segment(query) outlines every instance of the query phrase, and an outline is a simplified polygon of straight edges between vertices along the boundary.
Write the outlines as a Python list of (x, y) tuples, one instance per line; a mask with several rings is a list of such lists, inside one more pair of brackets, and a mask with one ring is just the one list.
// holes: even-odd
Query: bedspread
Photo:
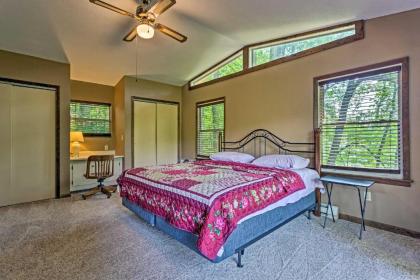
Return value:
[(254, 165), (209, 160), (196, 162), (128, 169), (117, 179), (121, 189), (121, 196), (126, 198), (152, 213), (162, 217), (173, 226), (199, 235), (197, 246), (198, 250), (206, 257), (213, 260), (228, 237), (236, 227), (239, 220), (278, 201), (282, 198), (304, 188), (304, 183), (298, 174), (290, 170), (259, 167)]

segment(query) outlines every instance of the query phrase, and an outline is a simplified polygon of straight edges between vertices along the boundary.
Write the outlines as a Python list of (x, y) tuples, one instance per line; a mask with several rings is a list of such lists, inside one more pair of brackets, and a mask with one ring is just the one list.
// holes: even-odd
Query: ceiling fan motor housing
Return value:
[(159, 0), (139, 0), (140, 3), (136, 10), (136, 15), (140, 17), (141, 14), (144, 14), (148, 12)]

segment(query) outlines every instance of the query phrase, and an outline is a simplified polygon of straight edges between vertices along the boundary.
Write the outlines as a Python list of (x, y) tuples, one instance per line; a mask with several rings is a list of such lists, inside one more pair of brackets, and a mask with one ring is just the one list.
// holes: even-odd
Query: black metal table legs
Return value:
[(364, 216), (366, 207), (367, 195), (368, 190), (366, 188), (365, 191), (363, 205), (362, 204), (362, 200), (361, 196), (360, 189), (361, 188), (357, 187), (358, 192), (359, 202), (361, 214), (361, 225), (360, 229), (359, 238), (361, 241), (362, 237), (362, 232), (365, 231), (366, 231), (365, 225), (365, 221)]
[(327, 193), (328, 200), (326, 213), (325, 214), (323, 228), (325, 228), (328, 214), (328, 209), (332, 210), (331, 211), (333, 222), (335, 222), (335, 220), (332, 205), (331, 200), (333, 187), (333, 183), (331, 183), (330, 186), (331, 186), (329, 190), (328, 185), (329, 184), (325, 184), (325, 188)]
[[(362, 231), (366, 231), (365, 224), (365, 213), (367, 197), (367, 189), (365, 189), (363, 200), (362, 199), (361, 190), (360, 192), (360, 187), (356, 186), (353, 186), (357, 188), (358, 193), (360, 210), (361, 214), (361, 225), (360, 229), (359, 238), (361, 241), (362, 237)], [(331, 182), (330, 185), (330, 189), (327, 183), (325, 187), (327, 194), (328, 202), (327, 206), (327, 210), (325, 214), (323, 228), (325, 228), (329, 209), (331, 210), (332, 217), (334, 222), (335, 222), (334, 214), (333, 212), (331, 199), (332, 195), (333, 184)]]

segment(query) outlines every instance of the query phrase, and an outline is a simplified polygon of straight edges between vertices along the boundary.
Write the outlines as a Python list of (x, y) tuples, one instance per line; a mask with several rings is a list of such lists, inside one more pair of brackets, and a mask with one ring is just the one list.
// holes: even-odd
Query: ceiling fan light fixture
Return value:
[(137, 33), (140, 37), (145, 39), (149, 39), (153, 38), (154, 34), (154, 28), (150, 25), (146, 23), (141, 23), (143, 24), (138, 25), (137, 29)]

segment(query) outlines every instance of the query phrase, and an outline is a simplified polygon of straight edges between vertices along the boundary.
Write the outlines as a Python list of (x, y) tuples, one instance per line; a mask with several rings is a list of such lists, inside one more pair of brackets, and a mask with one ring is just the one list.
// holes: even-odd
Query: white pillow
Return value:
[(248, 163), (252, 162), (255, 158), (251, 155), (245, 153), (235, 152), (221, 152), (213, 154), (210, 157), (211, 160), (217, 160), (231, 162)]
[(251, 163), (260, 166), (274, 168), (300, 169), (305, 168), (309, 165), (310, 161), (310, 160), (299, 156), (293, 155), (283, 155), (276, 154), (272, 155), (268, 155), (260, 157)]

